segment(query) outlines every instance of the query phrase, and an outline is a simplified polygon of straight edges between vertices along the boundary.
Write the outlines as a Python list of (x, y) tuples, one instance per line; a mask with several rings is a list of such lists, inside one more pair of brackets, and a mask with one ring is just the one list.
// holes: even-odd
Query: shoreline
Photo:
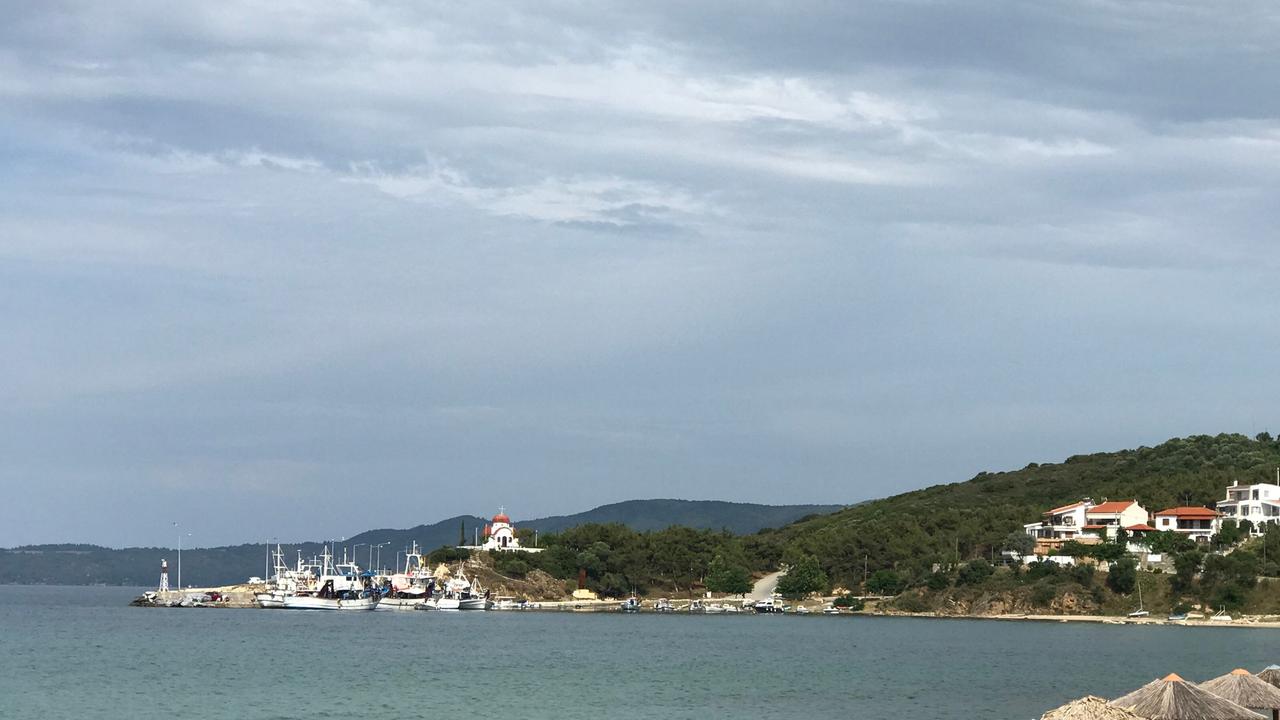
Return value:
[(1170, 620), (1158, 618), (1130, 618), (1126, 616), (1092, 615), (1005, 614), (999, 615), (955, 615), (936, 613), (919, 613), (860, 611), (848, 614), (868, 617), (955, 620), (1022, 621), (1049, 623), (1086, 623), (1116, 625), (1179, 626), (1183, 627), (1280, 629), (1280, 619), (1273, 616), (1261, 616), (1269, 619), (1243, 617), (1227, 621), (1215, 621), (1208, 618), (1201, 620)]

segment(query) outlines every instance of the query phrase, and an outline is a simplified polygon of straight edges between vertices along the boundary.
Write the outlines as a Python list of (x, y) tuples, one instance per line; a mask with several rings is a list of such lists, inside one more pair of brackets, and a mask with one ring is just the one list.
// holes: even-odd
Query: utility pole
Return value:
[(864, 591), (865, 593), (865, 588), (868, 578), (868, 563), (869, 555), (866, 553), (864, 553)]

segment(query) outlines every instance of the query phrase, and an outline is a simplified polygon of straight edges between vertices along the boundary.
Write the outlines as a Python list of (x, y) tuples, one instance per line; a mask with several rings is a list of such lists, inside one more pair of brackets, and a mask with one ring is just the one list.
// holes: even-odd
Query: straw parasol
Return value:
[(1257, 677), (1276, 687), (1280, 687), (1280, 665), (1272, 665), (1269, 666), (1257, 674)]
[(1247, 708), (1272, 711), (1273, 720), (1280, 720), (1280, 690), (1243, 669), (1236, 669), (1230, 673), (1200, 684), (1200, 688)]
[(1043, 714), (1041, 720), (1142, 720), (1139, 716), (1127, 710), (1108, 704), (1105, 699), (1094, 696), (1086, 696)]
[(1113, 701), (1113, 705), (1127, 709), (1148, 720), (1258, 720), (1262, 716), (1229, 700), (1219, 697), (1184, 680), (1176, 674), (1170, 674), (1164, 678), (1153, 681), (1133, 692)]

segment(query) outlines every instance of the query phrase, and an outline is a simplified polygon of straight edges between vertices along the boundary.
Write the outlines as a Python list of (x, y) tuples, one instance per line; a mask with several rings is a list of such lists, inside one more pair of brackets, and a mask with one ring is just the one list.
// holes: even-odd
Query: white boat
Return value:
[(378, 610), (414, 610), (422, 606), (434, 592), (435, 579), (427, 568), (426, 558), (422, 555), (415, 540), (410, 550), (406, 551), (405, 565), (403, 571), (399, 571), (387, 578), (382, 599), (378, 602)]
[(362, 596), (358, 595), (327, 597), (323, 597), (316, 595), (296, 595), (287, 597), (284, 601), (283, 608), (298, 610), (357, 611), (367, 611), (374, 610), (380, 602), (376, 596), (366, 594)]
[(513, 596), (500, 596), (495, 599), (492, 609), (497, 610), (507, 611), (523, 609), (523, 603), (518, 603)]
[(299, 549), (296, 568), (290, 568), (284, 564), (281, 548), (278, 544), (273, 555), (275, 562), (275, 574), (266, 583), (266, 590), (255, 594), (255, 599), (262, 608), (284, 608), (286, 597), (300, 593), (312, 592), (318, 589), (318, 565), (304, 563)]
[(641, 604), (638, 598), (634, 596), (628, 598), (619, 605), (619, 610), (625, 613), (635, 613), (640, 611)]
[(828, 604), (823, 608), (822, 613), (826, 615), (836, 615), (840, 614), (839, 609), (830, 604)]
[(776, 602), (772, 599), (765, 599), (757, 602), (752, 606), (755, 612), (761, 614), (772, 614), (784, 612), (785, 607), (780, 603)]
[(326, 547), (321, 566), (318, 589), (299, 590), (283, 597), (283, 609), (361, 611), (376, 609), (380, 597), (371, 591), (358, 566), (353, 562), (345, 561), (335, 565), (330, 550)]
[(707, 614), (723, 614), (728, 612), (728, 606), (718, 603), (706, 604), (703, 611)]
[(808, 607), (802, 606), (797, 606), (794, 611), (797, 614), (803, 614), (805, 615), (813, 613)]
[(665, 613), (673, 612), (676, 609), (668, 598), (659, 598), (654, 605), (654, 612)]

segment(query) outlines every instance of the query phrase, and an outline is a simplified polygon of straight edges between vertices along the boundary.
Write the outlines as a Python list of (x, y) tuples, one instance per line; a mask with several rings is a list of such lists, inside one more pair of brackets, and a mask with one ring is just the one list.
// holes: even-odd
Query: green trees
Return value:
[(1181, 552), (1173, 556), (1175, 573), (1171, 580), (1171, 590), (1178, 594), (1186, 594), (1191, 592), (1196, 574), (1199, 572), (1202, 556), (1197, 550), (1191, 550)]
[(1132, 593), (1136, 587), (1137, 579), (1136, 563), (1132, 558), (1124, 557), (1110, 563), (1106, 584), (1113, 592), (1124, 594)]
[(744, 594), (750, 592), (753, 586), (748, 570), (744, 566), (728, 563), (722, 554), (717, 554), (711, 562), (708, 568), (705, 584), (707, 589), (713, 592), (731, 594)]
[(1201, 577), (1202, 593), (1205, 600), (1215, 607), (1237, 608), (1243, 606), (1247, 593), (1257, 584), (1257, 558), (1248, 553), (1238, 551), (1228, 555), (1211, 555), (1205, 558)]
[(877, 595), (895, 595), (903, 591), (907, 585), (906, 581), (896, 572), (886, 569), (881, 569), (871, 575), (866, 584), (866, 592)]
[(956, 585), (978, 585), (983, 583), (993, 574), (994, 570), (993, 566), (986, 560), (979, 558), (968, 563), (961, 567), (958, 573)]
[(777, 590), (785, 597), (791, 599), (802, 598), (812, 593), (825, 591), (828, 585), (828, 578), (814, 555), (803, 555), (779, 580)]

